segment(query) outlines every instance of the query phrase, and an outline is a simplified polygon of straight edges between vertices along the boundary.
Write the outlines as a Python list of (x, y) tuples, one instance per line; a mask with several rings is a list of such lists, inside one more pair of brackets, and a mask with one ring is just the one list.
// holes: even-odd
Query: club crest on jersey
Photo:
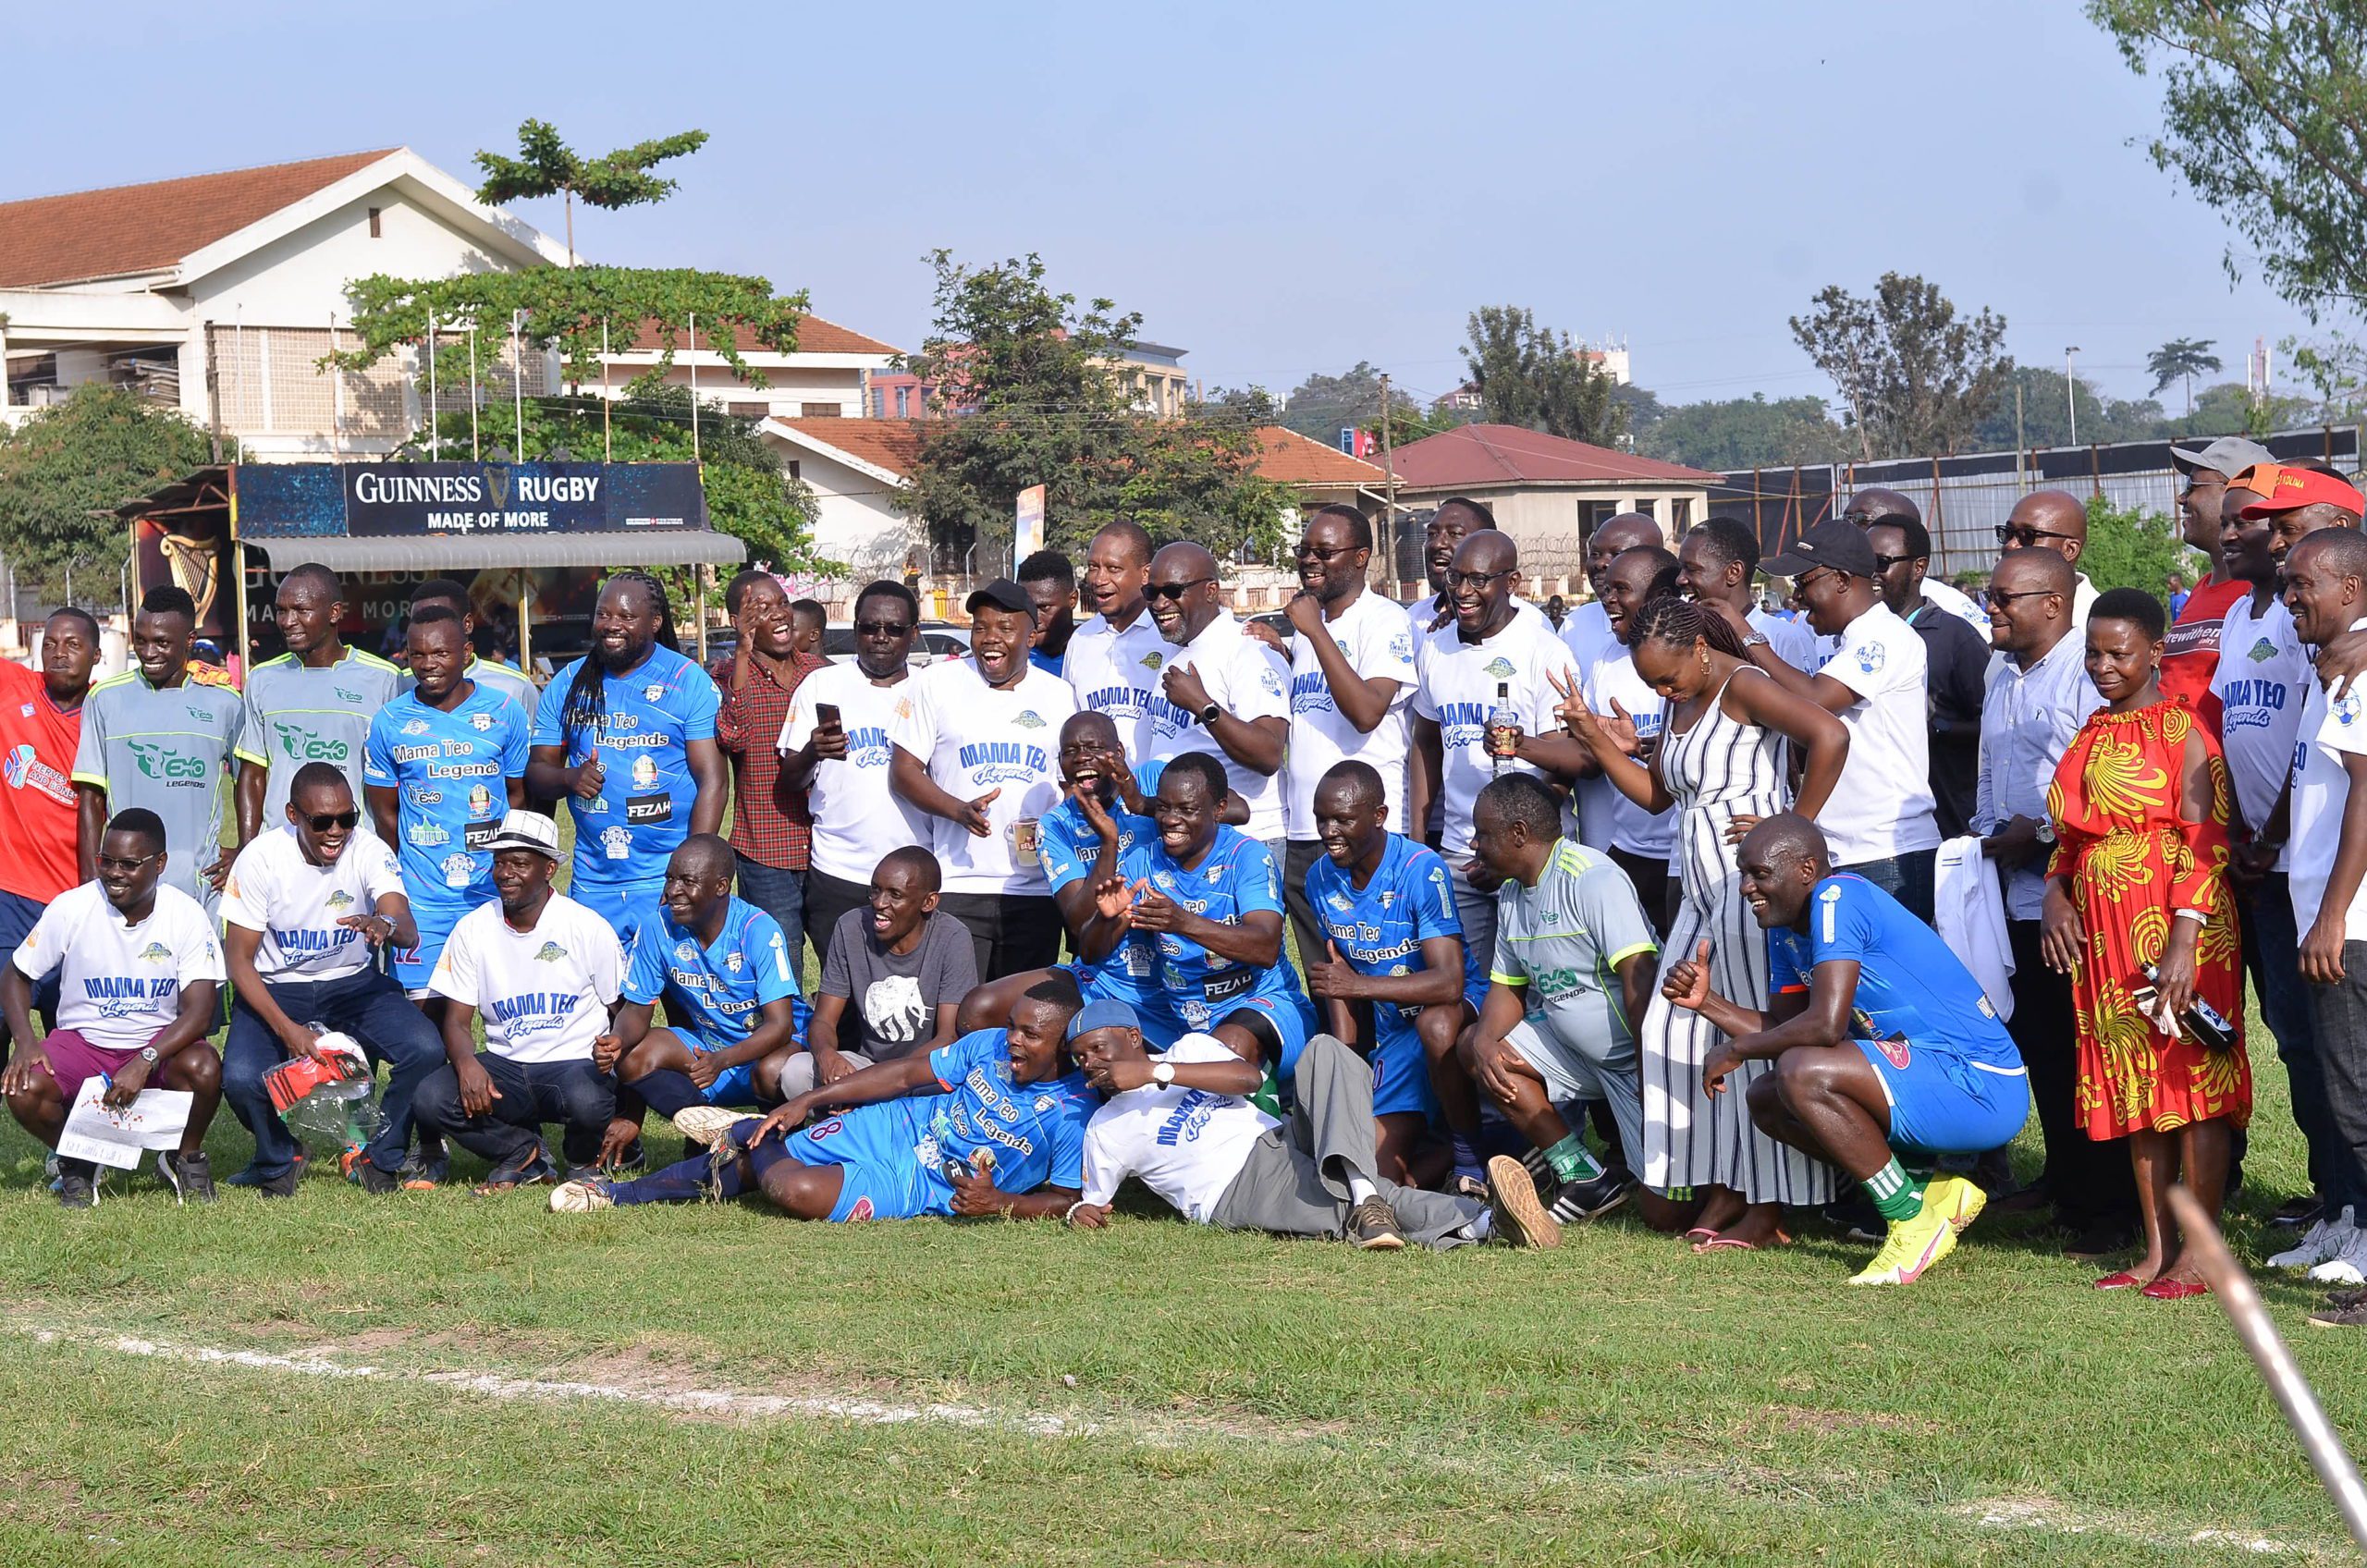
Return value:
[(1382, 889), (1379, 896), (1381, 908), (1386, 912), (1392, 907), (1395, 895), (1395, 889)]
[(1911, 1049), (1908, 1041), (1902, 1037), (1891, 1037), (1878, 1040), (1874, 1043), (1895, 1068), (1904, 1071), (1909, 1067), (1911, 1059)]
[(1507, 680), (1516, 673), (1515, 667), (1502, 655), (1498, 655), (1490, 661), (1483, 668), (1484, 673), (1496, 680)]
[(1032, 1109), (1038, 1114), (1049, 1113), (1057, 1105), (1057, 1099), (1049, 1095), (1039, 1095), (1033, 1102)]
[(568, 950), (563, 947), (555, 941), (546, 940), (540, 949), (533, 955), (536, 962), (556, 962), (568, 957)]
[(665, 686), (654, 683), (644, 687), (643, 695), (645, 701), (655, 703), (662, 699), (665, 692)]
[(1269, 694), (1280, 695), (1283, 690), (1282, 678), (1279, 672), (1269, 664), (1260, 669), (1260, 684)]
[(645, 790), (655, 787), (657, 781), (657, 768), (655, 759), (645, 753), (636, 755), (632, 769), (632, 780), (634, 788)]
[(488, 732), (493, 725), (493, 716), (485, 713), (479, 713), (472, 716), (471, 722), (473, 729), (480, 732)]
[(139, 961), (148, 962), (167, 962), (172, 958), (169, 950), (163, 943), (152, 941), (138, 956)]
[(355, 901), (351, 895), (341, 888), (331, 893), (325, 901), (325, 906), (331, 913), (351, 908)]
[(2275, 657), (2275, 650), (2270, 640), (2261, 637), (2253, 645), (2246, 656), (2254, 663), (2265, 662)]
[(1876, 642), (1862, 644), (1852, 650), (1851, 656), (1858, 664), (1863, 673), (1871, 674), (1878, 672), (1884, 668), (1887, 658), (1887, 650), (1882, 643)]
[(605, 852), (612, 859), (623, 859), (629, 857), (632, 842), (632, 834), (629, 828), (619, 826), (612, 826), (603, 830), (600, 837)]
[(1027, 729), (1035, 729), (1046, 728), (1046, 721), (1032, 710), (1023, 710), (1012, 720), (1015, 727)]
[(402, 725), (399, 732), (406, 736), (417, 736), (426, 733), (430, 727), (424, 719), (414, 718)]
[(1160, 669), (1165, 662), (1164, 655), (1155, 649), (1145, 653), (1142, 656), (1140, 662), (1142, 668), (1155, 671)]
[(727, 971), (737, 975), (744, 967), (745, 962), (743, 954), (741, 950), (735, 949), (727, 955), (724, 962)]

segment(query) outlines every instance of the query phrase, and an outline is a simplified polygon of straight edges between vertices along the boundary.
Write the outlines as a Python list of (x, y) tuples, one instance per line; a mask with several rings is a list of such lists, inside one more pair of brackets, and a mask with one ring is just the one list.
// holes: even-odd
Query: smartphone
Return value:
[(836, 704), (816, 703), (816, 709), (817, 728), (836, 729), (840, 727), (840, 709)]

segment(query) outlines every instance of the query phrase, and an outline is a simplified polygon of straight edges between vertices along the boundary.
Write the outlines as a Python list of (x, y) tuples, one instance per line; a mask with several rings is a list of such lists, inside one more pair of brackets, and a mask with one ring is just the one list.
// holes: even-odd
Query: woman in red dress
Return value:
[[(2241, 1040), (2242, 999), (2238, 936), (2227, 885), (2229, 789), (2219, 746), (2181, 698), (2164, 698), (2157, 680), (2166, 620), (2161, 604), (2141, 591), (2122, 589), (2101, 594), (2088, 616), (2086, 669), (2107, 705), (2091, 716), (2068, 746), (2049, 792), (2057, 843), (2048, 872), (2042, 949), (2049, 965), (2072, 976), (2077, 1012), (2079, 1111), (2091, 1139), (2128, 1138), (2138, 1188), (2146, 1254), (2137, 1264), (2097, 1281), (2097, 1289), (2141, 1288), (2147, 1297), (2175, 1300), (2205, 1292), (2197, 1265), (2183, 1254), (2166, 1202), (2170, 1186), (2182, 1180), (2208, 1212), (2216, 1212), (2226, 1182), (2234, 1132), (2250, 1114), (2250, 1082)], [(2236, 1029), (2233, 1049), (2214, 1049), (2160, 1023), (2199, 999)], [(2159, 1003), (2151, 1016), (2139, 1006), (2145, 965), (2156, 965)]]

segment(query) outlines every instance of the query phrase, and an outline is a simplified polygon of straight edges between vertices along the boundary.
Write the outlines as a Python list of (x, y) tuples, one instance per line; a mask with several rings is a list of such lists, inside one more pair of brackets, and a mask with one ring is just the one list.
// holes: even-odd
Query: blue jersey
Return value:
[(742, 1044), (754, 1029), (764, 1004), (785, 998), (795, 998), (796, 1031), (802, 1035), (807, 1014), (781, 927), (773, 916), (735, 897), (730, 899), (717, 939), (706, 946), (662, 909), (638, 930), (621, 995), (637, 1004), (665, 1001), (668, 1023), (696, 1035), (696, 1046), (710, 1050)]
[(719, 696), (711, 679), (690, 659), (658, 645), (638, 668), (624, 675), (604, 676), (604, 701), (591, 722), (570, 728), (564, 719), (568, 698), (583, 661), (571, 662), (545, 690), (533, 719), (532, 741), (535, 746), (563, 746), (565, 766), (577, 766), (597, 753), (605, 773), (599, 795), (590, 800), (568, 798), (576, 830), (572, 885), (655, 879), (662, 876), (667, 856), (687, 838), (697, 788), (688, 766), (688, 743), (714, 740)]
[[(1441, 856), (1420, 843), (1392, 831), (1379, 866), (1367, 885), (1358, 889), (1350, 875), (1324, 854), (1309, 869), (1306, 892), (1328, 937), (1350, 969), (1366, 975), (1403, 975), (1424, 968), (1421, 943), (1439, 937), (1464, 937), (1454, 898), (1453, 874)], [(1469, 943), (1464, 943), (1463, 995), (1476, 1006), (1487, 991), (1487, 976)], [(1410, 1018), (1394, 1004), (1376, 1002), (1376, 1027), (1410, 1024)]]
[(497, 834), (509, 805), (508, 780), (524, 777), (531, 722), (515, 700), (491, 685), (478, 684), (452, 712), (443, 712), (409, 692), (399, 695), (373, 717), (364, 744), (364, 786), (397, 789), (399, 795), (398, 854), (407, 891), (416, 910), (471, 910), (497, 897), (490, 876), (491, 851), (484, 847)]
[(931, 1053), (928, 1065), (948, 1092), (944, 1096), (904, 1101), (926, 1118), (926, 1131), (913, 1151), (922, 1167), (935, 1173), (949, 1159), (979, 1169), (978, 1150), (990, 1151), (995, 1184), (1005, 1192), (1023, 1193), (1049, 1184), (1081, 1190), (1085, 1127), (1100, 1100), (1079, 1072), (1024, 1085), (1013, 1082), (1005, 1029), (987, 1029), (971, 1033)]
[(1780, 927), (1768, 931), (1772, 993), (1806, 991), (1816, 964), (1845, 960), (1859, 965), (1852, 1014), (1851, 1037), (1870, 1042), (1902, 1035), (1919, 1049), (2008, 1074), (2024, 1071), (2017, 1049), (1979, 984), (1937, 934), (1884, 891), (1854, 874), (1826, 876), (1810, 895), (1809, 933)]
[[(1167, 1023), (1185, 1030), (1204, 1031), (1220, 1023), (1235, 1005), (1256, 997), (1286, 996), (1304, 1008), (1304, 996), (1285, 949), (1273, 967), (1260, 968), (1213, 955), (1196, 942), (1173, 934), (1132, 930), (1102, 970), (1105, 976), (1121, 967), (1143, 994), (1138, 1003)], [(1236, 925), (1249, 913), (1283, 911), (1279, 876), (1271, 854), (1263, 844), (1232, 827), (1220, 825), (1213, 845), (1197, 868), (1185, 868), (1170, 856), (1156, 833), (1122, 864), (1129, 882), (1144, 881), (1191, 913), (1220, 924)]]

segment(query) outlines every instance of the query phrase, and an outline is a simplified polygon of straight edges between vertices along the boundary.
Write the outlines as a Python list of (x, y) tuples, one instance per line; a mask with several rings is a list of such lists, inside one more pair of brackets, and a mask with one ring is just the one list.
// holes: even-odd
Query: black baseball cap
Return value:
[(1033, 602), (1021, 585), (1009, 578), (997, 578), (974, 590), (964, 602), (964, 612), (975, 615), (982, 604), (988, 604), (1006, 611), (1029, 614), (1033, 619), (1034, 610)]
[(1762, 575), (1795, 578), (1820, 567), (1870, 580), (1880, 573), (1876, 556), (1864, 530), (1839, 520), (1821, 523), (1808, 531), (1787, 549), (1761, 559), (1758, 569)]

